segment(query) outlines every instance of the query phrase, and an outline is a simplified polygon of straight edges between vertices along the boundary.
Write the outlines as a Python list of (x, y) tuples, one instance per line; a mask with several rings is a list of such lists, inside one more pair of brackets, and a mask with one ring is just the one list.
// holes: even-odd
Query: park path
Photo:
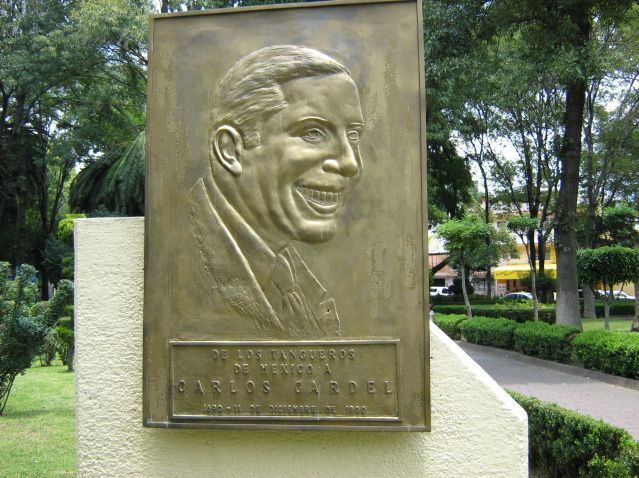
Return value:
[(515, 352), (472, 344), (465, 342), (456, 343), (502, 387), (535, 397), (543, 401), (556, 403), (561, 406), (595, 418), (624, 429), (631, 433), (635, 440), (639, 440), (639, 381), (617, 377), (597, 372), (529, 357)]

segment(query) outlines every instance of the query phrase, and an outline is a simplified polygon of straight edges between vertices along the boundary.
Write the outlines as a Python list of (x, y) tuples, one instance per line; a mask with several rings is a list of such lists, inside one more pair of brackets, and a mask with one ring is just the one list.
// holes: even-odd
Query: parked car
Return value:
[(635, 296), (632, 296), (623, 291), (615, 291), (615, 296), (617, 299), (626, 300), (635, 300)]
[[(614, 292), (614, 296), (616, 299), (623, 300), (635, 300), (635, 297), (630, 295), (623, 291), (619, 290), (615, 291), (612, 292)], [(607, 291), (601, 290), (597, 290), (598, 295), (602, 298), (607, 296), (609, 292)]]
[(533, 296), (531, 293), (527, 292), (513, 292), (515, 293), (510, 293), (505, 295), (502, 299), (509, 300), (533, 300)]
[(430, 287), (429, 295), (432, 296), (448, 296), (453, 295), (449, 292), (448, 287), (434, 286), (436, 287)]

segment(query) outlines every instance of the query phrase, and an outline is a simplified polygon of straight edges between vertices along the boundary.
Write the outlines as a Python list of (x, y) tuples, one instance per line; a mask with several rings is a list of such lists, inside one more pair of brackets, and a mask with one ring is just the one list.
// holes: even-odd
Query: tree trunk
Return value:
[(531, 286), (533, 298), (533, 319), (536, 323), (539, 319), (538, 310), (538, 302), (536, 282), (536, 272), (534, 266), (531, 269)]
[[(586, 79), (575, 74), (575, 78), (566, 85), (566, 104), (564, 118), (564, 133), (561, 147), (558, 155), (561, 168), (559, 189), (556, 204), (555, 244), (557, 257), (557, 298), (556, 311), (557, 323), (574, 326), (581, 329), (580, 311), (578, 297), (578, 281), (576, 261), (576, 226), (575, 222), (579, 180), (581, 149), (581, 140), (586, 90)], [(578, 28), (573, 46), (584, 52), (591, 32), (588, 8), (577, 8), (570, 12), (571, 21)]]
[[(537, 236), (537, 241), (538, 245), (537, 252), (537, 263), (538, 265), (537, 269), (541, 275), (545, 273), (545, 262), (546, 250), (545, 239), (542, 231), (539, 229)], [(541, 289), (541, 295), (540, 300), (544, 303), (548, 303), (548, 287), (546, 286)]]
[(579, 180), (579, 172), (581, 145), (581, 130), (584, 105), (585, 84), (584, 80), (577, 80), (567, 87), (566, 98), (566, 110), (565, 131), (560, 159), (562, 167), (561, 180), (556, 206), (557, 217), (555, 229), (555, 245), (557, 257), (557, 298), (556, 311), (557, 323), (581, 328), (580, 311), (578, 296), (578, 281), (576, 259), (576, 245), (575, 221)]
[(0, 416), (2, 416), (7, 402), (16, 376), (16, 374), (3, 374), (0, 378)]
[(67, 360), (67, 368), (68, 372), (73, 372), (74, 370), (74, 342), (72, 342), (69, 346), (67, 353), (66, 362)]
[(635, 306), (634, 317), (633, 322), (631, 326), (631, 332), (639, 332), (639, 281), (634, 283)]
[[(479, 162), (480, 170), (482, 175), (484, 190), (485, 199), (484, 206), (484, 221), (486, 224), (490, 224), (490, 211), (489, 190), (487, 180), (487, 176), (483, 167), (480, 160)], [(490, 299), (493, 297), (492, 276), (492, 267), (489, 265), (486, 272), (486, 277), (487, 295)], [(486, 238), (486, 242), (489, 247), (491, 240), (489, 234)]]
[(583, 317), (587, 319), (596, 319), (596, 310), (594, 293), (592, 289), (587, 285), (583, 285), (582, 290), (583, 291), (584, 307)]
[(466, 275), (465, 266), (462, 260), (460, 265), (461, 271), (462, 292), (467, 313), (467, 318), (472, 318), (472, 311), (467, 292), (466, 285)]
[(604, 300), (604, 329), (607, 331), (611, 330), (610, 329), (609, 323), (610, 315), (610, 307), (613, 299), (612, 298), (612, 291), (610, 291), (610, 295), (607, 295), (605, 299)]

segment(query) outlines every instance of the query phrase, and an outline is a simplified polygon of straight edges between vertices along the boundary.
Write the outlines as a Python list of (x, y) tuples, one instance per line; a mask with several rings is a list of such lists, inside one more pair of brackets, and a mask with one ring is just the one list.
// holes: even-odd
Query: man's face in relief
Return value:
[(361, 175), (362, 165), (358, 143), (363, 129), (363, 120), (357, 87), (346, 73), (292, 80), (281, 86), (288, 105), (267, 118), (261, 128), (259, 145), (243, 152), (241, 209), (246, 218), (267, 242), (280, 242), (295, 240), (310, 242), (322, 242), (331, 239), (336, 232), (337, 220), (343, 208), (346, 195)]

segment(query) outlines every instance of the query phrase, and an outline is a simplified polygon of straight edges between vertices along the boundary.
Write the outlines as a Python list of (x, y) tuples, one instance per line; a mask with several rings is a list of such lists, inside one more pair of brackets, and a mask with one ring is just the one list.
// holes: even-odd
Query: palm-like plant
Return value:
[(145, 131), (142, 131), (120, 157), (112, 155), (105, 156), (88, 165), (77, 175), (71, 188), (70, 203), (73, 209), (88, 212), (95, 211), (104, 208), (111, 211), (132, 216), (144, 214), (145, 145)]

